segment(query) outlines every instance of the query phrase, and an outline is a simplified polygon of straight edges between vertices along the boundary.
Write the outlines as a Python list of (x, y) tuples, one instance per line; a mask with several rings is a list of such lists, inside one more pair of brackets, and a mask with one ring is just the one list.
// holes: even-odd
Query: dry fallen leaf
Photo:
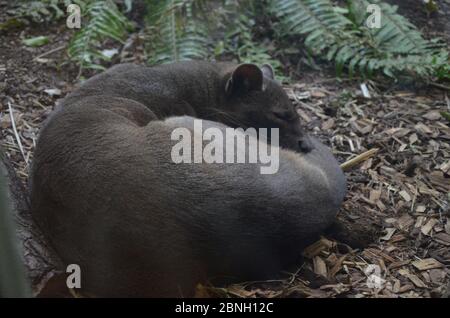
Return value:
[(422, 116), (425, 118), (432, 121), (439, 120), (441, 117), (440, 111), (436, 110), (432, 110), (434, 111), (430, 111), (424, 115)]
[(402, 269), (398, 271), (400, 275), (401, 275), (408, 278), (415, 286), (421, 288), (425, 288), (427, 287), (425, 283), (417, 276), (411, 273), (410, 272), (410, 271), (406, 269)]
[(327, 239), (322, 237), (322, 238), (311, 245), (304, 249), (303, 254), (304, 257), (312, 259), (315, 256), (319, 255), (322, 251), (327, 250), (329, 250), (335, 247), (336, 243), (333, 242)]
[(434, 226), (438, 223), (438, 220), (431, 218), (423, 227), (422, 225), (421, 232), (425, 235), (429, 235)]
[(319, 275), (324, 277), (327, 278), (328, 273), (326, 264), (324, 260), (320, 257), (319, 256), (315, 256), (313, 260), (314, 268), (314, 272)]
[(409, 193), (407, 191), (403, 190), (399, 192), (399, 195), (402, 196), (403, 199), (407, 202), (411, 201), (411, 197)]
[(429, 258), (425, 259), (419, 260), (412, 262), (412, 265), (421, 271), (438, 268), (443, 267), (443, 264), (442, 264), (435, 259), (433, 258)]
[(413, 225), (415, 220), (408, 214), (403, 214), (397, 221), (397, 225), (399, 229), (399, 230), (406, 231), (410, 228), (409, 227)]
[(392, 237), (396, 230), (395, 228), (386, 228), (385, 230), (386, 234), (383, 236), (379, 238), (382, 240), (389, 241)]

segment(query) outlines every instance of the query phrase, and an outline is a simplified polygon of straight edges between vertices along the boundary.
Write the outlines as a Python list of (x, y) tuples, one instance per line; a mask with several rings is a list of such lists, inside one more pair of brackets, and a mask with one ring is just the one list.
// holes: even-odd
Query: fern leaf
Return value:
[[(368, 54), (379, 61), (377, 64), (376, 69), (382, 70), (385, 75), (395, 78), (396, 74), (403, 73), (414, 77), (423, 78), (429, 78), (444, 64), (448, 64), (448, 52), (444, 51), (439, 39), (428, 40), (424, 39), (416, 27), (405, 18), (397, 13), (397, 7), (388, 4), (378, 0), (371, 0), (371, 4), (377, 4), (381, 11), (381, 23), (380, 28), (369, 28), (362, 22), (359, 27), (363, 34), (369, 34), (374, 41), (373, 46)], [(358, 6), (364, 9), (370, 4), (365, 0), (350, 1), (350, 6)], [(364, 13), (360, 13), (361, 17), (365, 17)]]
[[(448, 69), (448, 52), (442, 48), (439, 40), (426, 40), (412, 23), (396, 12), (397, 7), (390, 5), (378, 0), (348, 0), (348, 9), (334, 7), (329, 0), (272, 0), (270, 12), (278, 18), (279, 22), (275, 25), (281, 38), (294, 35), (301, 35), (304, 39), (304, 44), (314, 54), (335, 62), (337, 75), (341, 75), (346, 68), (351, 76), (358, 73), (364, 76), (372, 76), (376, 71), (394, 79), (402, 73), (417, 78), (429, 78), (436, 74), (441, 78), (446, 78), (442, 72)], [(365, 25), (367, 14), (366, 9), (369, 4), (377, 4), (381, 10), (381, 28), (370, 28)]]
[(342, 30), (352, 23), (347, 18), (335, 11), (333, 6), (329, 0), (292, 0), (274, 1), (270, 2), (270, 12), (276, 16), (280, 21), (278, 26), (280, 34), (299, 35), (306, 35), (304, 43), (309, 48), (317, 54), (337, 43), (341, 42), (343, 38)]
[(84, 68), (99, 69), (105, 69), (97, 62), (109, 59), (100, 52), (99, 46), (102, 41), (109, 38), (121, 43), (127, 33), (132, 27), (129, 21), (121, 13), (113, 2), (109, 0), (93, 1), (86, 6), (86, 16), (88, 20), (87, 24), (83, 25), (83, 28), (74, 35), (68, 46), (68, 54), (71, 59), (80, 65), (80, 71)]
[(157, 13), (149, 17), (150, 26), (151, 30), (157, 31), (151, 35), (151, 42), (149, 46), (150, 64), (159, 64), (177, 61), (195, 59), (206, 59), (210, 51), (210, 46), (208, 33), (206, 24), (198, 19), (194, 14), (195, 0), (166, 0), (154, 3), (150, 10)]
[(370, 4), (374, 4), (378, 5), (381, 11), (381, 28), (367, 28), (363, 22), (359, 26), (360, 28), (364, 28), (372, 35), (380, 49), (390, 52), (402, 54), (422, 54), (426, 52), (434, 52), (439, 45), (436, 44), (424, 39), (416, 27), (405, 18), (397, 13), (397, 6), (390, 5), (378, 0), (371, 0), (370, 2), (366, 0), (357, 0), (353, 1), (349, 1), (351, 6), (359, 6), (365, 8)]

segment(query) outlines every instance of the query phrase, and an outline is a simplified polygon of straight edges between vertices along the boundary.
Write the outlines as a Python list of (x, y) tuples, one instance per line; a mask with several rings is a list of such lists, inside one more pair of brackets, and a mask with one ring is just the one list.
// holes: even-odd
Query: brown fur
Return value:
[[(219, 98), (214, 88), (215, 80), (201, 81), (198, 74), (188, 81), (188, 70), (165, 74), (157, 67), (151, 85), (148, 78), (122, 79), (113, 69), (112, 73), (104, 73), (69, 96), (41, 131), (35, 152), (32, 173), (32, 214), (65, 263), (80, 264), (82, 273), (82, 288), (85, 293), (97, 296), (142, 296), (149, 297), (192, 296), (195, 284), (208, 279), (218, 283), (265, 278), (295, 263), (302, 248), (332, 224), (345, 192), (345, 179), (336, 161), (328, 149), (315, 139), (310, 138), (311, 150), (307, 154), (280, 149), (280, 169), (275, 175), (261, 175), (258, 164), (174, 164), (170, 158), (171, 148), (176, 143), (169, 138), (175, 127), (192, 128), (194, 118), (186, 116), (161, 119), (170, 115), (164, 112), (177, 111), (187, 105), (204, 105), (193, 111), (202, 118), (218, 115), (206, 106), (212, 100)], [(170, 90), (170, 82), (183, 79), (187, 90)], [(146, 82), (150, 91), (158, 89), (162, 98), (144, 94)], [(209, 121), (207, 125), (225, 129), (223, 124)], [(256, 111), (257, 104), (241, 106), (242, 108)], [(165, 104), (152, 104), (163, 99)], [(206, 79), (215, 77), (206, 72)], [(134, 69), (118, 66), (124, 71)], [(270, 107), (264, 103), (259, 107)]]
[(149, 67), (133, 64), (119, 64), (100, 74), (89, 79), (78, 89), (63, 100), (62, 106), (66, 107), (86, 96), (112, 96), (128, 98), (141, 103), (147, 107), (159, 118), (177, 115), (188, 115), (208, 120), (221, 122), (231, 127), (251, 127), (280, 128), (280, 145), (295, 150), (309, 150), (310, 146), (302, 130), (299, 116), (282, 87), (274, 80), (272, 72), (267, 65), (260, 68), (252, 64), (214, 63), (199, 61), (189, 61), (153, 67)]

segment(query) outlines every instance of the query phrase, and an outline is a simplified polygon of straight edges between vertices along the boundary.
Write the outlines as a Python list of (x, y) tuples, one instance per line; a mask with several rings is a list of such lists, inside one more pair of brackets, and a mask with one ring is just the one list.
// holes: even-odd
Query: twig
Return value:
[(10, 102), (8, 100), (8, 104), (9, 112), (10, 116), (13, 130), (16, 139), (20, 150), (26, 164), (28, 164), (28, 161), (23, 148), (20, 137), (17, 131), (15, 122), (14, 117), (13, 110)]
[(360, 163), (365, 161), (374, 155), (379, 151), (379, 148), (373, 148), (347, 161), (340, 166), (343, 171), (347, 171), (349, 170), (356, 165)]
[(34, 58), (33, 57), (33, 61), (34, 61), (45, 56), (49, 55), (53, 53), (61, 50), (65, 48), (66, 46), (67, 45), (64, 45), (57, 47), (53, 49), (43, 53), (39, 55)]
[(441, 84), (432, 82), (430, 83), (429, 84), (429, 85), (440, 89), (450, 91), (450, 86), (448, 86)]

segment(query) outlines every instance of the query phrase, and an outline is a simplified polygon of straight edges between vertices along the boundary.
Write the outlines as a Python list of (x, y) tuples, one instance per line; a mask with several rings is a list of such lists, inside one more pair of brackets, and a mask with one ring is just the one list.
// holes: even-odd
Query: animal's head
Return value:
[(240, 127), (269, 128), (279, 128), (280, 136), (280, 145), (286, 148), (306, 152), (310, 150), (310, 145), (302, 129), (299, 116), (294, 106), (280, 84), (275, 80), (273, 68), (267, 64), (260, 67), (254, 64), (239, 64), (226, 74), (222, 84), (225, 91), (225, 97), (223, 101), (225, 105), (221, 105), (221, 110), (226, 112), (221, 116), (220, 120), (226, 124), (233, 127)]

